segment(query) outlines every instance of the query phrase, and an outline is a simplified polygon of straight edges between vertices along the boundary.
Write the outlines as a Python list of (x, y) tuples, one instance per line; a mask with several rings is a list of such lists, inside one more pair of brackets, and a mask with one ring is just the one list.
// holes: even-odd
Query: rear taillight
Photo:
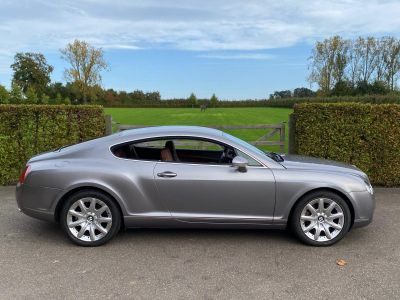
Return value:
[(27, 165), (24, 169), (19, 178), (19, 182), (20, 184), (24, 183), (25, 180), (30, 171), (31, 168), (30, 165)]

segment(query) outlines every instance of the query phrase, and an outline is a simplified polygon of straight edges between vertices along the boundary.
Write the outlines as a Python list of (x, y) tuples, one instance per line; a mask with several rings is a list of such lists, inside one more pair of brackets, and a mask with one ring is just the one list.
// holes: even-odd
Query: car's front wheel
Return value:
[(294, 208), (290, 221), (294, 232), (301, 241), (309, 245), (316, 246), (328, 246), (334, 244), (344, 237), (350, 228), (351, 222), (351, 215), (348, 204), (346, 202), (343, 198), (336, 194), (328, 191), (317, 191), (306, 196), (301, 199)]
[(114, 200), (105, 194), (95, 190), (82, 190), (70, 196), (64, 204), (61, 213), (61, 224), (64, 230), (71, 241), (81, 246), (100, 246), (107, 242), (114, 237), (120, 228), (121, 222), (121, 218), (119, 210)]

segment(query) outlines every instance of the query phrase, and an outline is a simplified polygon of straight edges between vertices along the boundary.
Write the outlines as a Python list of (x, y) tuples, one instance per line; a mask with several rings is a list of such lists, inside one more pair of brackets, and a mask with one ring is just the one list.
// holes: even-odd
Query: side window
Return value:
[(156, 139), (148, 140), (137, 142), (127, 143), (115, 146), (111, 149), (114, 155), (120, 158), (131, 159), (170, 162), (181, 162), (201, 164), (230, 164), (235, 154), (233, 148), (227, 147), (218, 143), (207, 140), (186, 138), (158, 138)]
[(262, 166), (261, 164), (251, 157), (243, 152), (237, 149), (235, 149), (236, 155), (240, 156), (246, 159), (247, 159), (247, 160), (249, 164), (247, 165), (252, 166)]
[(224, 147), (218, 144), (203, 140), (179, 139), (174, 139), (173, 141), (177, 150), (181, 150), (206, 151), (223, 151)]
[(115, 156), (119, 157), (119, 158), (143, 160), (158, 161), (161, 159), (161, 153), (162, 149), (164, 149), (166, 144), (168, 140), (158, 139), (149, 140), (138, 142), (127, 143), (120, 145), (114, 146), (111, 150)]
[(175, 154), (173, 152), (173, 155), (176, 161), (191, 163), (202, 164), (224, 164), (231, 163), (233, 157), (230, 158), (225, 155), (228, 150), (228, 148), (218, 143), (206, 140), (198, 139), (183, 138), (181, 139), (177, 138), (172, 140), (173, 144), (174, 144)]

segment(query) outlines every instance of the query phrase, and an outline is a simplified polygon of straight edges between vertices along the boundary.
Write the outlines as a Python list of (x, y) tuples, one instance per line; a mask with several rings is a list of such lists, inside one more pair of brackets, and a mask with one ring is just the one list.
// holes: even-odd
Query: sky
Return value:
[(0, 0), (0, 83), (9, 87), (12, 74), (10, 67), (16, 52), (42, 52), (53, 67), (52, 81), (65, 81), (63, 74), (66, 64), (61, 58), (59, 50), (75, 39), (82, 39), (104, 50), (106, 60), (109, 64), (109, 70), (103, 73), (102, 87), (131, 91), (138, 89), (146, 91), (160, 91), (162, 98), (183, 98), (193, 92), (200, 98), (208, 98), (214, 93), (221, 99), (260, 99), (268, 97), (274, 90), (291, 89), (302, 86), (309, 87), (308, 76), (308, 59), (315, 41), (338, 34), (346, 38), (371, 35), (376, 36), (390, 35), (400, 37), (400, 1), (382, 0), (340, 0), (336, 1), (320, 0), (212, 0), (81, 0), (77, 1), (61, 0)]

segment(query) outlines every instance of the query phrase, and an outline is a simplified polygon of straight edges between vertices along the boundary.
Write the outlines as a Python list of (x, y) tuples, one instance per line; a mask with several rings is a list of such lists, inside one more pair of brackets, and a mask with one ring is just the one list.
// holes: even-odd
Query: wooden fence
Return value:
[[(218, 129), (223, 131), (228, 130), (252, 130), (256, 129), (260, 130), (264, 130), (264, 134), (255, 141), (248, 142), (256, 146), (279, 146), (281, 154), (285, 152), (285, 123), (284, 122), (277, 124), (268, 124), (246, 125), (211, 125), (206, 127)], [(106, 129), (107, 134), (111, 134), (113, 130), (112, 131), (113, 124), (117, 125), (116, 126), (116, 131), (118, 132), (131, 129), (136, 129), (138, 128), (151, 127), (147, 125), (129, 125), (113, 123), (111, 116), (107, 115), (106, 118)], [(278, 139), (271, 140), (272, 138), (278, 136)]]

